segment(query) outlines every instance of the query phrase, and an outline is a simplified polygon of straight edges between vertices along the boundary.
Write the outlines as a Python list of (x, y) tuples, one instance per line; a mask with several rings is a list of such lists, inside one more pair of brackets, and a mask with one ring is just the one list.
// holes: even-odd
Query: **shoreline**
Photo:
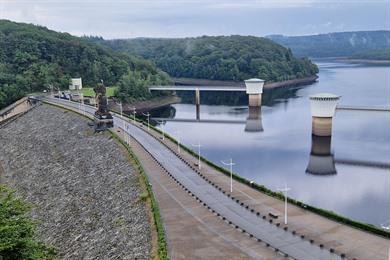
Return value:
[(366, 59), (354, 59), (342, 58), (340, 59), (336, 59), (337, 61), (342, 62), (356, 64), (362, 64), (379, 65), (390, 65), (390, 60), (384, 60)]
[[(180, 85), (187, 86), (185, 85), (200, 86), (225, 86), (238, 87), (236, 86), (244, 87), (245, 85), (244, 81), (238, 81), (240, 82), (235, 81), (215, 80), (202, 79), (188, 78), (172, 78), (175, 85)], [(313, 83), (318, 80), (318, 75), (314, 75), (308, 77), (302, 78), (283, 81), (265, 83), (264, 89), (270, 89), (282, 87), (286, 87), (300, 85), (305, 85)]]

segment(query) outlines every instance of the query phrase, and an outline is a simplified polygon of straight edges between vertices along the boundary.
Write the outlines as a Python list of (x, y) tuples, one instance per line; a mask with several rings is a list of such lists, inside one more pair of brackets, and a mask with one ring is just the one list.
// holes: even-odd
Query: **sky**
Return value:
[(0, 0), (0, 19), (31, 23), (45, 26), (56, 31), (67, 32), (77, 36), (86, 35), (101, 36), (107, 39), (120, 38), (147, 37), (182, 37), (206, 35), (230, 35), (234, 34), (262, 36), (274, 34), (293, 35), (307, 35), (332, 32), (367, 30), (390, 30), (390, 0), (264, 0), (126, 0), (29, 0)]

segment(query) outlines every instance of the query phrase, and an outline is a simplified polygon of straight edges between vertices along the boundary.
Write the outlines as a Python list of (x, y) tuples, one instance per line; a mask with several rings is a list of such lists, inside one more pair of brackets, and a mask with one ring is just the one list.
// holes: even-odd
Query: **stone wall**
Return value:
[(0, 180), (17, 190), (17, 194), (34, 205), (31, 216), (40, 222), (38, 226), (38, 236), (45, 242), (58, 248), (60, 259), (150, 259), (151, 243), (149, 221), (146, 205), (139, 197), (142, 192), (137, 174), (128, 161), (122, 148), (106, 133), (93, 134), (93, 130), (87, 125), (87, 121), (76, 114), (46, 105), (42, 105), (0, 129), (0, 160), (3, 170)]

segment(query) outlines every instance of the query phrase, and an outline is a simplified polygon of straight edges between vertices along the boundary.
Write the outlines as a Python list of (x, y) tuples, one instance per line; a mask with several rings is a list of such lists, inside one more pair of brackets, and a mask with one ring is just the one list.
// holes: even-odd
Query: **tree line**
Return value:
[(267, 81), (279, 81), (300, 78), (318, 74), (318, 67), (306, 58), (295, 58), (290, 50), (268, 39), (259, 37), (233, 35), (235, 36), (206, 36), (191, 38), (170, 39), (140, 38), (120, 40), (105, 40), (100, 37), (88, 37), (89, 40), (111, 48), (118, 51), (122, 51), (130, 54), (137, 55), (143, 58), (154, 61), (157, 67), (167, 72), (170, 76), (175, 77), (195, 78), (215, 80), (226, 80), (241, 81), (250, 78), (256, 77), (261, 78)]
[[(151, 62), (127, 54), (114, 52), (113, 50), (91, 43), (83, 38), (72, 36), (67, 33), (60, 33), (49, 30), (44, 27), (21, 23), (17, 23), (6, 20), (0, 20), (0, 108), (13, 102), (27, 93), (31, 93), (48, 89), (52, 86), (56, 89), (64, 89), (68, 87), (70, 78), (75, 77), (82, 77), (83, 85), (94, 86), (102, 79), (107, 86), (120, 85), (120, 91), (130, 91), (119, 96), (123, 98), (141, 99), (148, 97), (148, 90), (144, 87), (148, 84), (168, 84), (169, 76), (160, 70)], [(138, 75), (131, 83), (125, 80), (133, 75)], [(132, 83), (132, 86), (122, 85)]]

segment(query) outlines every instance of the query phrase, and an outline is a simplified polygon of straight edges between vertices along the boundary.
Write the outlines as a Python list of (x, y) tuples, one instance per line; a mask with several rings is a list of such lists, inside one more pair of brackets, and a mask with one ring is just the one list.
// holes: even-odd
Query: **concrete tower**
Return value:
[(263, 90), (264, 83), (265, 81), (261, 79), (256, 78), (252, 78), (252, 79), (245, 80), (246, 90), (247, 95), (248, 93), (249, 103), (249, 107), (261, 107), (261, 102)]
[(332, 119), (335, 113), (336, 107), (340, 98), (340, 96), (328, 93), (321, 93), (310, 96), (311, 111), (312, 119), (312, 134), (318, 136), (332, 136)]

